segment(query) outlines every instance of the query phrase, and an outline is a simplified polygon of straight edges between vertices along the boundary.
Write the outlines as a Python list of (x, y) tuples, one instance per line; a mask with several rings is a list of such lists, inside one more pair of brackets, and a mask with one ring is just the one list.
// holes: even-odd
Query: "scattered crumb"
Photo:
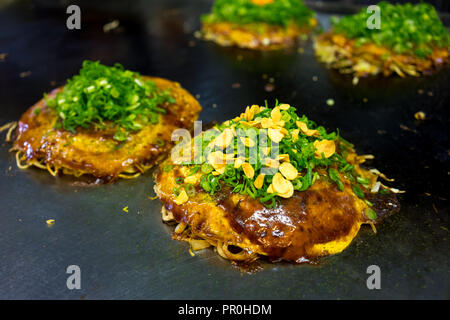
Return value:
[(273, 84), (269, 83), (267, 84), (266, 84), (264, 88), (266, 92), (272, 92), (275, 88), (275, 86)]
[(192, 40), (188, 42), (188, 46), (190, 47), (194, 47), (196, 43), (194, 42), (196, 41), (192, 41)]
[(425, 120), (426, 116), (426, 114), (424, 112), (420, 111), (418, 113), (417, 111), (414, 115), (414, 118), (418, 120)]
[(400, 124), (400, 128), (403, 130), (412, 132), (416, 133), (418, 132), (414, 129), (411, 129), (405, 125), (404, 124)]
[(53, 219), (50, 219), (46, 220), (46, 223), (48, 227), (52, 227), (55, 223), (55, 220)]
[(299, 48), (298, 47), (297, 52), (300, 54), (304, 53), (304, 48)]
[(417, 93), (421, 95), (425, 92), (424, 91), (423, 89), (420, 89), (416, 92), (419, 92)]
[(22, 72), (19, 74), (20, 78), (23, 78), (27, 77), (31, 75), (31, 71), (27, 70), (29, 71)]
[(318, 81), (318, 77), (317, 76), (313, 76), (312, 79), (314, 82)]
[(368, 98), (363, 98), (363, 102), (366, 103), (368, 102)]
[(329, 106), (333, 106), (335, 103), (334, 99), (330, 99), (332, 98), (326, 100), (326, 104)]
[(358, 77), (354, 77), (352, 80), (352, 84), (355, 85), (357, 85), (359, 82), (359, 78)]
[(8, 54), (6, 53), (0, 53), (0, 61), (3, 61), (7, 58)]
[(50, 85), (53, 86), (54, 86), (58, 83), (57, 82), (52, 80), (51, 82), (50, 80)]
[(197, 99), (201, 98), (200, 97), (200, 94), (196, 94), (195, 97)]
[(270, 77), (269, 79), (269, 83), (274, 83), (274, 81), (275, 81), (273, 77)]
[(431, 194), (427, 192), (423, 193), (427, 196), (431, 196)]
[(263, 74), (262, 77), (262, 79), (267, 79), (268, 77), (268, 75), (267, 74)]
[(431, 97), (435, 94), (431, 91), (428, 91), (427, 94), (427, 95)]
[(241, 87), (241, 84), (239, 83), (233, 83), (232, 86), (233, 89), (237, 89)]
[(439, 213), (434, 203), (432, 203), (433, 210), (434, 210), (437, 215)]
[(198, 39), (201, 38), (202, 34), (200, 31), (195, 31), (193, 35), (194, 35), (194, 37)]
[(217, 104), (214, 103), (212, 106), (213, 108), (217, 108)]
[(106, 33), (110, 32), (110, 31), (115, 29), (118, 28), (120, 23), (119, 20), (116, 19), (108, 23), (103, 26), (103, 31)]

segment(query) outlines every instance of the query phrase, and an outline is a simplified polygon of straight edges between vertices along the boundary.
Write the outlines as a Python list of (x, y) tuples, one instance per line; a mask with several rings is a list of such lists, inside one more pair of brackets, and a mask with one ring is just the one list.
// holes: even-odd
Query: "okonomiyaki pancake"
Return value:
[[(175, 147), (172, 156), (161, 164), (155, 174), (155, 191), (162, 202), (162, 219), (166, 222), (177, 222), (172, 238), (189, 242), (193, 252), (213, 245), (220, 256), (235, 261), (251, 262), (263, 256), (273, 261), (283, 260), (296, 263), (313, 262), (316, 258), (341, 252), (353, 241), (363, 223), (373, 227), (385, 217), (399, 210), (399, 205), (395, 194), (402, 191), (385, 186), (378, 178), (388, 179), (376, 169), (365, 169), (359, 165), (374, 157), (368, 155), (360, 156), (355, 153), (353, 146), (335, 132), (327, 133), (325, 129), (304, 116), (300, 117), (296, 114), (296, 109), (284, 103), (272, 108), (253, 105), (237, 118), (223, 123), (195, 137), (190, 143), (193, 156), (189, 162), (183, 153), (181, 159), (175, 156), (182, 150), (190, 150), (181, 144)], [(195, 153), (195, 149), (203, 151), (201, 155)]]
[(317, 21), (314, 17), (313, 12), (305, 6), (301, 0), (217, 0), (214, 5), (210, 14), (202, 16), (202, 33), (204, 38), (215, 42), (222, 46), (235, 46), (243, 48), (261, 50), (271, 50), (292, 47), (311, 32), (317, 25)]
[[(24, 113), (18, 123), (13, 148), (20, 168), (26, 168), (33, 165), (47, 170), (53, 175), (61, 173), (79, 176), (84, 175), (95, 178), (100, 182), (114, 181), (118, 178), (135, 178), (162, 160), (172, 147), (171, 132), (178, 128), (191, 128), (202, 108), (194, 97), (177, 83), (161, 78), (142, 76), (130, 71), (124, 70), (121, 66), (107, 67), (95, 62), (86, 61), (79, 75), (68, 81), (67, 85), (54, 90)], [(64, 100), (75, 100), (70, 104), (65, 104)], [(77, 100), (85, 100), (78, 105)], [(69, 87), (69, 92), (64, 91)]]
[(344, 17), (339, 20), (333, 18), (331, 30), (319, 36), (316, 40), (314, 45), (316, 54), (319, 60), (325, 63), (331, 68), (337, 69), (343, 73), (353, 74), (355, 83), (363, 76), (382, 74), (386, 76), (396, 74), (402, 77), (409, 76), (420, 76), (434, 72), (449, 61), (450, 38), (447, 30), (442, 23), (436, 11), (432, 5), (424, 3), (414, 5), (410, 4), (394, 5), (381, 1), (378, 5), (380, 9), (380, 26), (368, 27), (372, 14), (364, 10), (354, 15)]

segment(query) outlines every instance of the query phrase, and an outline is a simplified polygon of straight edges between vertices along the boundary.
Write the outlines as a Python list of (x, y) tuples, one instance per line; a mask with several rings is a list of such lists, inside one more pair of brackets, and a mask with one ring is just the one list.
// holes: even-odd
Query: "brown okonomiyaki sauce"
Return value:
[[(294, 193), (293, 197), (286, 199), (281, 199), (275, 208), (267, 208), (256, 199), (248, 197), (242, 197), (237, 203), (232, 201), (232, 192), (226, 185), (212, 197), (216, 206), (225, 212), (224, 217), (228, 222), (233, 231), (260, 247), (263, 252), (268, 254), (260, 256), (262, 261), (267, 260), (273, 262), (287, 261), (293, 263), (299, 263), (318, 264), (324, 260), (317, 256), (308, 256), (307, 251), (314, 245), (338, 240), (349, 235), (356, 224), (367, 221), (363, 214), (355, 209), (354, 197), (346, 193), (338, 191), (334, 185), (324, 184), (324, 187)], [(162, 197), (165, 208), (171, 211), (176, 221), (187, 223), (194, 220), (193, 231), (200, 231), (207, 236), (215, 237), (213, 233), (208, 233), (208, 222), (199, 212), (193, 209), (198, 203), (190, 208), (174, 204), (171, 198)], [(372, 209), (377, 213), (377, 219), (373, 222), (377, 224), (390, 215), (399, 211), (400, 207), (395, 194), (366, 194), (366, 199), (373, 203)], [(254, 262), (248, 262), (232, 261), (234, 265), (242, 271), (251, 273), (260, 269), (259, 259)], [(182, 173), (175, 166), (174, 171), (174, 177), (181, 177)], [(201, 187), (197, 185), (196, 192), (205, 194)], [(233, 246), (229, 246), (229, 250), (233, 252)], [(236, 246), (236, 253), (241, 249)]]

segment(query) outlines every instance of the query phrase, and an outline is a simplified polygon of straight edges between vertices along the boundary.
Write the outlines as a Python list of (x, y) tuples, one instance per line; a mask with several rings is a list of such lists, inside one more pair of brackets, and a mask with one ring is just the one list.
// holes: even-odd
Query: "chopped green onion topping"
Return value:
[(175, 102), (169, 91), (159, 89), (153, 81), (143, 79), (138, 73), (126, 70), (119, 64), (109, 67), (93, 61), (84, 61), (79, 74), (68, 80), (63, 90), (53, 98), (49, 98), (45, 95), (47, 105), (55, 110), (59, 117), (56, 127), (75, 133), (77, 128), (96, 129), (103, 130), (107, 128), (115, 128), (116, 132), (114, 136), (115, 141), (125, 141), (131, 132), (139, 131), (145, 125), (158, 123), (160, 114), (165, 114), (165, 109), (161, 107), (166, 104)]
[(164, 171), (162, 172), (166, 172), (166, 173), (171, 171), (173, 169), (173, 165), (165, 165), (162, 170)]
[(228, 22), (240, 24), (265, 23), (272, 25), (286, 26), (290, 23), (293, 22), (300, 26), (308, 24), (310, 20), (314, 15), (312, 10), (305, 6), (302, 0), (277, 0), (267, 4), (261, 5), (256, 4), (249, 0), (216, 0), (210, 14), (202, 16), (202, 21), (207, 23), (222, 22)]
[(353, 185), (352, 187), (353, 191), (357, 197), (361, 198), (362, 200), (365, 196), (364, 194), (360, 187), (356, 185)]
[(370, 208), (366, 208), (364, 212), (366, 216), (367, 217), (372, 220), (376, 220), (377, 219), (377, 215), (375, 211), (374, 210)]
[[(206, 192), (213, 195), (225, 186), (235, 193), (239, 193), (257, 199), (267, 207), (274, 207), (281, 197), (289, 197), (289, 194), (279, 194), (276, 188), (280, 181), (274, 181), (275, 173), (281, 172), (295, 191), (304, 191), (309, 189), (316, 181), (327, 177), (334, 183), (340, 191), (344, 191), (343, 178), (351, 183), (354, 194), (360, 198), (364, 199), (364, 192), (361, 188), (365, 189), (369, 187), (367, 179), (360, 176), (355, 170), (355, 166), (347, 161), (347, 155), (354, 152), (352, 144), (340, 137), (339, 132), (327, 132), (325, 128), (308, 119), (305, 115), (298, 116), (294, 107), (276, 102), (274, 109), (266, 107), (253, 106), (239, 117), (222, 123), (194, 138), (194, 148), (202, 155), (181, 164), (189, 167), (190, 174), (200, 172), (200, 187)], [(251, 110), (255, 110), (251, 117), (255, 121), (261, 124), (265, 121), (278, 121), (284, 132), (283, 138), (273, 145), (272, 138), (277, 138), (266, 129), (256, 126), (252, 126), (246, 116)], [(281, 156), (279, 166), (273, 169), (267, 165), (267, 160), (275, 160), (270, 153), (264, 154), (260, 150), (262, 141), (266, 142), (266, 146), (279, 149), (276, 157)], [(326, 148), (318, 156), (317, 147), (324, 143), (334, 145), (332, 152), (325, 157), (323, 152), (328, 152)], [(219, 164), (210, 160), (210, 156), (226, 156), (231, 162)], [(229, 139), (219, 139), (227, 132), (234, 132)], [(232, 146), (231, 154), (226, 150)], [(219, 143), (221, 152), (216, 150)], [(269, 191), (272, 184), (274, 191)], [(265, 175), (256, 181), (261, 174)], [(250, 161), (251, 154), (255, 157)], [(282, 169), (281, 164), (287, 164)]]
[(335, 182), (337, 186), (340, 191), (343, 191), (344, 189), (343, 183), (341, 181), (338, 174), (337, 170), (333, 168), (330, 168), (328, 171), (330, 179)]
[(380, 46), (384, 46), (399, 54), (411, 54), (419, 57), (424, 58), (432, 53), (434, 47), (445, 48), (449, 48), (450, 42), (449, 33), (439, 18), (435, 8), (430, 4), (425, 3), (413, 4), (408, 3), (394, 5), (384, 1), (379, 3), (381, 24), (380, 29), (368, 29), (367, 24), (369, 17), (374, 13), (367, 13), (366, 8), (356, 14), (344, 17), (340, 19), (333, 18), (331, 22), (335, 33), (344, 34), (347, 38), (356, 39), (356, 45), (362, 45), (366, 43), (373, 43)]

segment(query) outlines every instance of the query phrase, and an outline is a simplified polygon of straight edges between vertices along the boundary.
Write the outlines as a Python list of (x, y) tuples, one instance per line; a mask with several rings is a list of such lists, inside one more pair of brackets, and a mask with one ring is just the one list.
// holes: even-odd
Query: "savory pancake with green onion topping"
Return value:
[(202, 33), (204, 38), (215, 42), (223, 46), (237, 46), (243, 48), (265, 50), (270, 50), (290, 47), (296, 44), (300, 39), (304, 37), (313, 29), (317, 26), (317, 22), (312, 11), (304, 5), (301, 0), (217, 0), (214, 5), (210, 14), (202, 16)]
[(450, 38), (447, 30), (440, 20), (436, 11), (432, 5), (424, 3), (416, 4), (393, 5), (386, 2), (379, 2), (381, 24), (379, 29), (369, 29), (366, 24), (371, 15), (365, 9), (354, 15), (344, 17), (339, 20), (333, 18), (331, 30), (318, 37), (315, 42), (315, 51), (319, 60), (326, 63), (329, 67), (337, 69), (341, 72), (354, 75), (354, 84), (358, 82), (359, 77), (370, 75), (382, 74), (386, 76), (397, 74), (402, 77), (407, 76), (418, 76), (432, 72), (449, 61)]
[(227, 121), (199, 134), (190, 141), (180, 143), (173, 149), (171, 158), (164, 161), (155, 174), (156, 182), (155, 191), (163, 203), (162, 218), (165, 222), (175, 221), (177, 225), (173, 235), (174, 239), (188, 241), (194, 251), (213, 245), (222, 257), (236, 261), (253, 261), (263, 255), (273, 261), (282, 260), (298, 263), (309, 262), (318, 257), (338, 253), (345, 249), (357, 234), (362, 224), (369, 224), (375, 229), (375, 224), (387, 215), (400, 209), (395, 196), (400, 191), (383, 185), (377, 178), (388, 179), (375, 169), (368, 170), (359, 166), (367, 159), (373, 159), (371, 155), (361, 156), (356, 154), (352, 145), (341, 137), (338, 132), (329, 132), (304, 116), (297, 116), (295, 108), (287, 104), (281, 104), (271, 108), (253, 105), (237, 118)]
[(185, 90), (178, 83), (160, 78), (149, 77), (124, 69), (119, 63), (112, 67), (105, 66), (97, 62), (85, 61), (79, 74), (68, 80), (66, 85), (51, 92), (24, 113), (17, 125), (16, 136), (12, 150), (16, 152), (17, 163), (20, 168), (26, 168), (33, 165), (49, 171), (54, 176), (60, 172), (77, 176), (85, 175), (96, 178), (98, 182), (107, 182), (122, 178), (133, 178), (143, 173), (161, 160), (172, 148), (171, 132), (178, 128), (191, 128), (201, 109), (199, 103)]

